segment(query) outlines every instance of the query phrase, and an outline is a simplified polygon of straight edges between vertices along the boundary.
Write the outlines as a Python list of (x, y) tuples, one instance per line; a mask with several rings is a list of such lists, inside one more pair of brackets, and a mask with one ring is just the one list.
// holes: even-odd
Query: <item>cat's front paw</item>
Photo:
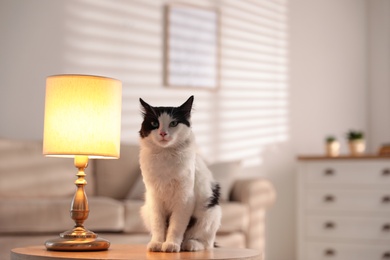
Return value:
[(184, 241), (182, 245), (182, 250), (185, 251), (198, 251), (203, 250), (205, 249), (204, 245), (200, 242), (196, 240), (192, 239), (186, 241)]
[(162, 245), (162, 251), (165, 252), (180, 252), (180, 245), (176, 243), (172, 242), (164, 242)]
[(162, 251), (162, 247), (163, 243), (161, 242), (154, 241), (150, 241), (147, 246), (147, 250), (151, 252), (160, 252)]

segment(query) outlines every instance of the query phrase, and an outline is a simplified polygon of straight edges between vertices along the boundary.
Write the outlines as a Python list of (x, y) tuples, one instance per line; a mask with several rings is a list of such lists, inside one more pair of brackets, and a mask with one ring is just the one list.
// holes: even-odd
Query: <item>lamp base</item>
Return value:
[(61, 233), (59, 238), (49, 240), (45, 242), (45, 247), (46, 245), (47, 250), (54, 251), (98, 251), (107, 250), (110, 246), (110, 242), (102, 238), (99, 238), (98, 235), (93, 232), (80, 227), (77, 227), (72, 230)]

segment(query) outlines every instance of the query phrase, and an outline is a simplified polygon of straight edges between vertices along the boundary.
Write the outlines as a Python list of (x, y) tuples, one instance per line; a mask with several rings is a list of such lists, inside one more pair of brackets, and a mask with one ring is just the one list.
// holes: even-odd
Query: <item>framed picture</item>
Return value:
[(190, 87), (212, 89), (216, 89), (219, 84), (219, 66), (218, 62), (219, 58), (218, 49), (219, 42), (218, 13), (216, 10), (186, 5), (172, 4), (166, 6), (165, 18), (164, 75), (164, 82), (166, 86), (173, 87)]

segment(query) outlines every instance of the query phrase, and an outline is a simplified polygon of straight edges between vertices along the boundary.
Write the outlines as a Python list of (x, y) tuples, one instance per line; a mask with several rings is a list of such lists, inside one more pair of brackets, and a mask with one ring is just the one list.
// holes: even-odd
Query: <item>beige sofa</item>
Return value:
[[(72, 228), (74, 224), (69, 213), (70, 203), (75, 190), (74, 180), (77, 172), (73, 165), (72, 159), (56, 158), (46, 158), (42, 156), (42, 149), (41, 142), (8, 140), (0, 138), (0, 259), (9, 259), (9, 252), (12, 248), (31, 245), (41, 245), (48, 239), (57, 237), (59, 233)], [(148, 243), (149, 235), (142, 223), (139, 213), (140, 208), (143, 204), (142, 200), (144, 188), (138, 162), (138, 154), (139, 148), (135, 145), (121, 145), (121, 158), (117, 160), (91, 160), (87, 170), (87, 183), (86, 190), (89, 202), (90, 212), (89, 217), (85, 223), (86, 228), (96, 232), (102, 237), (113, 243)], [(264, 220), (267, 207), (273, 203), (275, 198), (275, 192), (270, 182), (262, 178), (250, 179), (240, 179), (240, 162), (227, 162), (210, 165), (214, 175), (221, 185), (221, 205), (223, 214), (222, 223), (217, 235), (217, 243), (221, 246), (254, 248), (262, 251), (264, 244)]]

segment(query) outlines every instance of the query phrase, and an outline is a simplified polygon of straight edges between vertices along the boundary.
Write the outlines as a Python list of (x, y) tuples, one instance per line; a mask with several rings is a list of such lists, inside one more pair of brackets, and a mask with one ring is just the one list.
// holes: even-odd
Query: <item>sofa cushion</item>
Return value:
[(230, 161), (228, 162), (220, 162), (208, 165), (209, 168), (213, 174), (214, 179), (220, 184), (221, 190), (221, 195), (220, 197), (222, 201), (229, 201), (230, 194), (234, 183), (237, 178), (240, 174), (241, 170), (241, 162), (239, 161)]
[(126, 199), (133, 200), (144, 200), (145, 196), (145, 192), (146, 190), (144, 182), (141, 174), (139, 174), (138, 178), (132, 186), (129, 192), (126, 197)]
[(141, 173), (139, 163), (139, 146), (137, 145), (122, 144), (120, 158), (117, 160), (95, 160), (94, 164), (95, 168), (96, 186), (96, 193), (100, 196), (106, 196), (117, 199), (125, 199), (127, 195), (132, 188)]
[(101, 232), (116, 232), (123, 231), (124, 225), (124, 206), (122, 202), (111, 198), (105, 197), (91, 197), (89, 200), (89, 205), (90, 213), (88, 218), (85, 224), (87, 228), (93, 231)]
[(144, 201), (140, 200), (124, 200), (125, 215), (124, 232), (127, 233), (148, 233), (148, 230), (145, 228), (143, 220), (140, 214), (140, 210), (143, 205), (144, 205)]
[[(52, 232), (62, 232), (73, 228), (74, 223), (70, 216), (69, 211), (71, 202), (71, 198), (57, 198), (53, 199), (45, 198), (24, 198), (22, 199), (10, 198), (8, 199), (0, 199), (0, 233), (26, 233), (35, 232), (39, 233)], [(124, 211), (122, 203), (113, 199), (100, 197), (94, 197), (89, 200), (89, 207), (90, 213), (88, 218), (85, 223), (86, 228), (95, 231), (122, 231), (124, 222), (123, 221)]]
[[(74, 181), (76, 180), (77, 169), (74, 166), (73, 160), (68, 158), (62, 158), (44, 157), (42, 154), (42, 141), (18, 141), (14, 140), (0, 139), (0, 198), (15, 198), (62, 197), (73, 196), (75, 189)], [(93, 176), (90, 174), (91, 170), (86, 170), (88, 184), (86, 188), (88, 195), (93, 195)]]
[(239, 231), (247, 232), (249, 225), (249, 213), (250, 215), (249, 209), (247, 205), (235, 202), (229, 202), (225, 203), (221, 203), (222, 214), (221, 225), (217, 233), (227, 233)]

